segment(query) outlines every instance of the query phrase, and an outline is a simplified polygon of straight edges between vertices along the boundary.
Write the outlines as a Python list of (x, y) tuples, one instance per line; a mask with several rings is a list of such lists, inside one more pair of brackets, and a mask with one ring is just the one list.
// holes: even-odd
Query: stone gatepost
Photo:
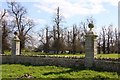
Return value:
[(15, 35), (12, 41), (12, 55), (20, 55), (20, 38), (19, 40), (17, 32), (14, 32), (14, 36)]
[(93, 31), (92, 30), (92, 29), (94, 26), (91, 22), (88, 26), (90, 29), (87, 33), (85, 37), (85, 66), (86, 68), (90, 68), (93, 67), (94, 61), (94, 57), (97, 53), (96, 43), (96, 39), (97, 35), (95, 35)]
[[(2, 33), (1, 22), (0, 23), (0, 65), (2, 64), (2, 55), (1, 57), (2, 51)], [(2, 80), (2, 66), (0, 66), (0, 75), (0, 80)]]
[[(0, 28), (0, 54), (2, 54), (2, 28)], [(0, 25), (0, 27), (1, 27), (1, 26)]]

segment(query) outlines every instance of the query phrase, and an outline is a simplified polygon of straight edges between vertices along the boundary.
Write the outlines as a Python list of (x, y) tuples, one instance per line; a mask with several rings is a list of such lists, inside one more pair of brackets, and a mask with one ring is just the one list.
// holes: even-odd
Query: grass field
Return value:
[[(55, 78), (56, 80), (60, 79), (62, 80), (62, 78), (71, 78), (76, 80), (76, 78), (81, 78), (79, 79), (78, 80), (82, 79), (81, 80), (87, 79), (88, 80), (88, 79), (93, 80), (105, 80), (111, 78), (110, 80), (119, 80), (118, 77), (119, 77), (117, 73), (118, 72), (109, 72), (103, 71), (91, 70), (76, 68), (66, 68), (62, 67), (50, 66), (31, 66), (33, 65), (28, 66), (19, 64), (4, 64), (0, 65), (1, 67), (2, 65), (2, 78), (5, 80), (8, 78), (10, 79), (11, 78), (21, 78), (19, 77), (26, 75), (24, 74), (29, 74), (39, 80), (41, 78)], [(66, 57), (64, 56), (70, 57), (74, 57), (72, 56), (79, 57), (83, 57), (86, 55), (84, 54), (77, 54), (79, 53), (75, 54), (49, 54), (37, 52), (23, 52), (22, 55), (31, 56), (42, 55), (53, 56)], [(98, 54), (97, 57), (100, 58), (111, 58), (118, 59), (118, 54)], [(4, 54), (10, 55), (11, 52), (7, 52)], [(57, 78), (59, 79), (56, 79)]]
[[(61, 54), (52, 54), (48, 53), (34, 52), (22, 52), (22, 55), (32, 56), (41, 55), (56, 56), (60, 56), (61, 57), (68, 56), (69, 57), (73, 56), (77, 57), (75, 56), (80, 57), (85, 57), (85, 54), (78, 54), (80, 53), (72, 54), (65, 54), (67, 53), (63, 54), (65, 53)], [(97, 58), (111, 58), (118, 59), (118, 57), (119, 59), (118, 54), (97, 54)], [(12, 53), (7, 51), (6, 50), (5, 54), (10, 55)]]
[(76, 68), (66, 68), (62, 67), (50, 66), (27, 66), (19, 64), (5, 64), (1, 65), (0, 66), (2, 66), (2, 78), (19, 78), (24, 75), (27, 74), (29, 74), (35, 78), (60, 78), (58, 79), (63, 78), (81, 78), (82, 80), (86, 78), (88, 79), (99, 80), (99, 79), (101, 80), (105, 79), (104, 80), (111, 78), (111, 80), (118, 80), (118, 76), (117, 72), (108, 72), (102, 71), (88, 70)]

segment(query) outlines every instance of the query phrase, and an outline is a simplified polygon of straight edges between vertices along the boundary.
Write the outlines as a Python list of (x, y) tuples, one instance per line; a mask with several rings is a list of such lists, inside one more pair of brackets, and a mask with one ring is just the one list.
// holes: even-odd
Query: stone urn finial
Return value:
[(88, 26), (90, 29), (91, 32), (93, 27), (94, 29), (94, 25), (91, 23), (89, 23)]
[(18, 35), (18, 34), (15, 30), (14, 35)]
[(18, 40), (20, 40), (18, 36), (18, 34), (15, 30), (14, 34), (15, 36), (14, 35), (14, 40), (20, 41)]
[(91, 23), (89, 23), (88, 26), (90, 29), (91, 32), (93, 27), (94, 29), (94, 25)]
[(88, 34), (94, 34), (94, 32), (92, 30), (94, 27), (93, 23), (89, 23), (88, 26), (90, 29), (88, 32)]

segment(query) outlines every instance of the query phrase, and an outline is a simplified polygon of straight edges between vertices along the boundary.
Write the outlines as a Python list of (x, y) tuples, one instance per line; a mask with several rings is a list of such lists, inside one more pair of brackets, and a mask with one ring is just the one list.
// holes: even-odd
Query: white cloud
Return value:
[(89, 1), (89, 2), (96, 3), (102, 3), (100, 2), (104, 3), (104, 2), (112, 4), (113, 6), (117, 6), (119, 1), (120, 0), (1, 0), (0, 2), (12, 1), (23, 2), (43, 2), (43, 1), (47, 3), (59, 3), (64, 2), (62, 3), (66, 2), (70, 2), (74, 3), (81, 2), (85, 2), (85, 3)]
[(48, 12), (49, 13), (55, 13), (55, 9), (59, 6), (61, 10), (61, 13), (63, 13), (64, 17), (68, 18), (73, 16), (76, 15), (91, 15), (101, 13), (105, 11), (107, 11), (104, 7), (103, 3), (112, 5), (113, 6), (117, 6), (119, 1), (120, 0), (78, 0), (74, 1), (70, 0), (39, 0), (41, 1), (37, 4), (35, 6), (39, 8), (39, 12), (44, 11)]
[[(17, 0), (15, 1), (22, 2), (38, 2), (35, 4), (35, 8), (36, 6), (39, 10), (39, 12), (46, 11), (44, 12), (52, 13), (52, 14), (56, 12), (56, 8), (59, 6), (61, 10), (62, 15), (66, 18), (69, 18), (74, 16), (75, 15), (92, 15), (104, 12), (104, 11), (108, 11), (104, 8), (104, 4), (103, 3), (112, 5), (113, 6), (117, 6), (119, 1), (120, 0), (32, 0), (26, 1), (28, 0), (24, 1), (26, 0)], [(1, 0), (3, 1), (5, 0)]]
[(93, 0), (80, 0), (76, 1), (73, 3), (72, 3), (68, 0), (40, 0), (40, 2), (34, 5), (39, 8), (39, 12), (44, 11), (48, 12), (49, 13), (55, 13), (55, 9), (59, 6), (61, 10), (61, 13), (63, 13), (64, 17), (68, 18), (73, 16), (76, 15), (86, 15), (97, 14), (101, 12), (105, 11), (105, 10), (102, 4), (102, 1), (98, 1), (98, 0), (97, 1)]
[(109, 3), (114, 6), (118, 6), (118, 4), (119, 0), (103, 0), (104, 2)]

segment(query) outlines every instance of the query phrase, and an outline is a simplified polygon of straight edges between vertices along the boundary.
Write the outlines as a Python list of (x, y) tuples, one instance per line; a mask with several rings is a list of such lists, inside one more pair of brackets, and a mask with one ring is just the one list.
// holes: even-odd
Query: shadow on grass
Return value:
[[(59, 76), (59, 78), (55, 79), (57, 78), (51, 80), (120, 80), (117, 78), (111, 79), (110, 77), (102, 75), (96, 75), (96, 76), (88, 78), (82, 77), (84, 78), (66, 78), (63, 76)], [(72, 72), (76, 72), (84, 70), (89, 70), (87, 69), (83, 68), (71, 68), (70, 70), (57, 72), (50, 72), (42, 74), (45, 75), (45, 76), (54, 74), (57, 75), (68, 73)], [(90, 70), (94, 70), (92, 69), (88, 69)], [(86, 75), (87, 75), (87, 74), (86, 73)]]
[[(78, 72), (83, 70), (94, 70), (94, 71), (103, 72), (104, 70), (100, 68), (95, 68), (94, 66), (93, 68), (90, 68), (89, 69), (84, 67), (84, 65), (78, 67), (64, 67), (64, 68), (71, 68), (69, 70), (63, 70), (63, 71), (56, 72), (55, 71), (54, 72), (52, 71), (52, 72), (48, 72), (43, 74), (44, 76), (48, 76), (49, 75), (55, 74), (55, 75), (66, 74), (66, 73), (71, 73), (71, 72)], [(87, 77), (86, 79), (80, 79), (80, 78), (64, 78), (64, 76), (59, 76), (59, 78), (52, 78), (52, 79), (51, 78), (48, 78), (48, 80), (119, 80), (119, 79), (111, 79), (108, 77), (107, 76), (103, 76), (103, 75), (98, 75), (88, 79)], [(31, 64), (20, 64), (20, 65), (24, 65), (24, 66), (37, 66), (38, 67), (38, 66), (49, 66), (49, 65), (31, 65)], [(44, 78), (33, 78), (33, 79), (30, 79), (30, 80), (44, 80)], [(20, 77), (19, 79), (11, 79), (11, 80), (29, 80), (29, 79), (26, 78), (25, 79), (23, 78), (21, 79)], [(10, 79), (2, 79), (2, 80), (10, 80)], [(56, 66), (56, 67), (63, 67), (63, 66)], [(120, 74), (118, 73), (119, 76)], [(11, 66), (12, 64), (10, 64)], [(55, 65), (52, 65), (55, 66)], [(110, 72), (110, 71), (107, 71)], [(47, 78), (46, 78), (47, 79)]]
[[(52, 72), (44, 74), (45, 75), (55, 73), (53, 74), (65, 73), (74, 72), (72, 71), (77, 72), (83, 70), (92, 70), (100, 72), (108, 71), (106, 72), (114, 72), (116, 71), (109, 70), (105, 70), (102, 68), (98, 68), (94, 67), (90, 68), (86, 68), (84, 67), (86, 66), (82, 65), (75, 67), (66, 67), (59, 65), (46, 65), (48, 64), (42, 65), (33, 65), (29, 63), (8, 63), (7, 64), (11, 65), (14, 64), (18, 64), (26, 66), (39, 66), (37, 67), (42, 66), (54, 66), (59, 67), (70, 68), (70, 70), (61, 72)], [(120, 76), (120, 72), (116, 72), (119, 74)], [(6, 63), (2, 63), (2, 64), (6, 64)]]
[(86, 70), (84, 68), (80, 68), (74, 67), (76, 68), (70, 68), (70, 70), (63, 71), (57, 72), (51, 72), (45, 73), (42, 75), (47, 75), (54, 74), (58, 74), (56, 75), (63, 74), (73, 72), (77, 72), (81, 70)]

